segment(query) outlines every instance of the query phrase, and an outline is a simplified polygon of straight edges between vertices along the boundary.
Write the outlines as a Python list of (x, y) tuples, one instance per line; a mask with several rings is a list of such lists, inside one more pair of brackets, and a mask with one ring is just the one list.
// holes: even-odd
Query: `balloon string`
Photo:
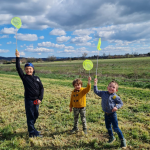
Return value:
[(17, 27), (16, 30), (16, 48), (18, 51), (17, 46)]
[(97, 75), (98, 63), (99, 51), (98, 49), (97, 61), (97, 65), (96, 72), (96, 77), (97, 79)]
[(89, 71), (89, 77), (90, 75), (90, 69)]

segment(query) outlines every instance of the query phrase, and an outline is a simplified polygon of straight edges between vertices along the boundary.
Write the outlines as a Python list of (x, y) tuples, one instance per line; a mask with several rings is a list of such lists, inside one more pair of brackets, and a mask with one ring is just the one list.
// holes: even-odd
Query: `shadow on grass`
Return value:
[[(95, 149), (93, 150), (103, 149), (105, 150), (110, 149), (114, 150), (119, 148), (119, 146), (117, 143), (110, 145), (106, 143), (106, 138), (107, 140), (108, 136), (107, 134), (99, 134), (99, 136), (95, 139), (94, 139), (88, 143), (84, 142), (84, 140), (83, 139), (82, 143), (74, 143), (73, 140), (71, 144), (70, 141), (64, 143), (66, 144), (62, 146), (61, 145), (59, 146), (53, 145), (53, 143), (49, 143), (50, 145), (48, 146), (38, 146), (33, 143), (29, 140), (28, 133), (29, 132), (16, 132), (18, 133), (12, 132), (14, 133), (7, 132), (7, 133), (3, 131), (3, 132), (0, 133), (0, 139), (1, 143), (4, 142), (6, 142), (5, 147), (6, 148), (4, 148), (0, 146), (0, 149), (4, 150), (5, 149), (9, 149), (16, 148), (19, 150), (23, 149), (28, 150), (32, 149), (35, 150), (70, 150), (76, 150), (78, 149), (83, 150), (88, 150)], [(46, 132), (43, 133), (43, 137), (44, 138), (40, 138), (41, 140), (45, 138), (44, 137), (50, 137), (54, 139), (55, 139), (55, 135), (60, 135), (65, 134), (70, 135), (74, 135), (76, 134), (71, 134), (69, 130), (65, 130), (67, 131), (62, 131), (60, 132), (58, 131), (50, 133)], [(20, 143), (17, 142), (19, 138), (24, 138), (26, 142), (27, 145), (25, 146), (21, 146)], [(81, 138), (77, 135), (76, 133), (77, 137), (77, 138)], [(13, 141), (15, 141), (16, 144), (15, 145)], [(88, 135), (89, 134), (85, 135), (88, 136)], [(42, 144), (44, 145), (44, 143)], [(38, 142), (38, 139), (37, 140)]]
[(17, 133), (6, 133), (2, 134), (4, 133), (0, 133), (0, 140), (10, 140), (16, 137), (19, 137), (27, 139), (28, 137), (28, 132), (21, 132)]

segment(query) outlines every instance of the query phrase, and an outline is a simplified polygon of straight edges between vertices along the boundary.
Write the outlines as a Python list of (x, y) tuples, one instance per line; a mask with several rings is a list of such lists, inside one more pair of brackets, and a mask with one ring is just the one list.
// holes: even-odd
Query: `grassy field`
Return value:
[[(44, 86), (44, 98), (39, 110), (40, 115), (35, 126), (38, 130), (42, 131), (43, 138), (37, 138), (33, 139), (28, 137), (23, 95), (24, 91), (23, 85), (15, 70), (15, 65), (1, 65), (0, 68), (0, 86), (1, 84), (0, 93), (0, 150), (6, 150), (23, 149), (28, 150), (33, 149), (37, 150), (38, 149), (62, 149), (67, 150), (71, 149), (75, 150), (106, 149), (120, 149), (120, 142), (116, 133), (114, 134), (117, 140), (111, 145), (107, 145), (108, 135), (105, 127), (104, 118), (104, 114), (101, 107), (101, 99), (93, 93), (93, 87), (87, 95), (87, 101), (86, 114), (88, 130), (88, 135), (83, 135), (81, 121), (79, 121), (79, 132), (75, 134), (69, 134), (73, 126), (73, 114), (69, 112), (70, 95), (73, 88), (71, 83), (74, 78), (80, 77), (83, 81), (83, 86), (86, 87), (89, 72), (82, 69), (82, 61), (70, 61), (68, 62), (54, 62), (50, 63), (34, 64), (37, 74), (41, 79)], [(98, 89), (106, 90), (107, 85), (113, 78), (119, 82), (119, 90), (117, 93), (121, 98), (124, 104), (122, 108), (118, 110), (117, 114), (119, 122), (119, 126), (127, 140), (128, 149), (138, 149), (142, 150), (150, 148), (150, 103), (149, 99), (150, 87), (150, 71), (149, 67), (150, 63), (150, 58), (135, 58), (131, 59), (103, 60), (99, 60), (98, 80)], [(91, 72), (92, 80), (92, 87), (95, 73), (96, 60), (94, 60), (94, 67)]]

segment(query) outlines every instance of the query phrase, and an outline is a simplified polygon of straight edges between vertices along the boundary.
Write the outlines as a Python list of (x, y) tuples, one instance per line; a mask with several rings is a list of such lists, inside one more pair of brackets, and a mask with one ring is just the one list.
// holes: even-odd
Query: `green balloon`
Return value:
[(11, 23), (12, 25), (19, 29), (21, 27), (22, 23), (20, 18), (18, 17), (14, 17), (13, 19), (12, 17)]
[(93, 62), (90, 60), (85, 60), (83, 63), (83, 68), (86, 70), (91, 70), (93, 67)]

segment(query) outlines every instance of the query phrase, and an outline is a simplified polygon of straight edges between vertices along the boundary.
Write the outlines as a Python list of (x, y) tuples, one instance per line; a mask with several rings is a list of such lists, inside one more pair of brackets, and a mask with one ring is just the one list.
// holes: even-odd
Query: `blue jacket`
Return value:
[(94, 93), (101, 97), (102, 99), (101, 103), (103, 111), (108, 113), (112, 113), (112, 109), (115, 107), (117, 107), (117, 109), (121, 108), (123, 106), (123, 102), (122, 101), (118, 95), (115, 94), (117, 93), (113, 93), (111, 94), (107, 91), (99, 91), (97, 88), (97, 86), (94, 86)]

